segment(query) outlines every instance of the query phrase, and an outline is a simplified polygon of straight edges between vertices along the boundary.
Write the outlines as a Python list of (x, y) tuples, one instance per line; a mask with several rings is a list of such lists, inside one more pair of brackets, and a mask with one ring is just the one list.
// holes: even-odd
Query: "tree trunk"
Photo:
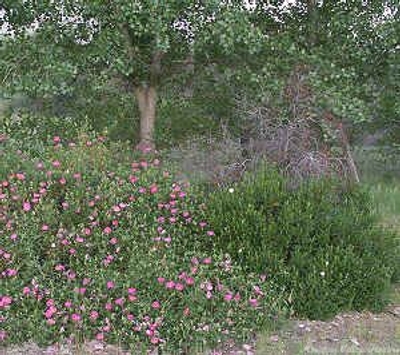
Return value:
[(156, 89), (151, 86), (142, 85), (135, 89), (135, 96), (137, 100), (139, 109), (140, 117), (140, 141), (136, 148), (141, 151), (146, 152), (153, 151), (155, 148), (154, 137), (154, 133), (156, 114)]

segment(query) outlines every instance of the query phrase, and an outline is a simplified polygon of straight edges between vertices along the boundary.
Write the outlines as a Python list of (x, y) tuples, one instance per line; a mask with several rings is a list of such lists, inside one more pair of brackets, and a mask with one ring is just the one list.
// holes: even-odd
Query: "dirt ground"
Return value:
[(260, 337), (256, 347), (256, 354), (280, 354), (284, 355), (311, 354), (400, 354), (400, 306), (391, 306), (387, 311), (377, 314), (373, 314), (368, 312), (360, 313), (349, 313), (339, 315), (329, 322), (301, 320), (297, 320), (293, 322), (285, 329), (269, 337)]

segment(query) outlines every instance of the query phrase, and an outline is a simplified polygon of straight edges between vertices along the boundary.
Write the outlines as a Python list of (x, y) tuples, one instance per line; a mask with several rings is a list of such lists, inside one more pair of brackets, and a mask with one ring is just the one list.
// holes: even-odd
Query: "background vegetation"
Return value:
[[(228, 4), (211, 1), (204, 7), (186, 7), (180, 2), (142, 2), (142, 9), (129, 7), (130, 1), (115, 2), (119, 15), (104, 13), (105, 1), (63, 9), (78, 20), (59, 22), (61, 3), (23, 2), (5, 0), (0, 16), (10, 31), (2, 33), (0, 49), (0, 160), (0, 253), (2, 329), (0, 339), (5, 346), (31, 339), (43, 345), (72, 338), (79, 342), (92, 339), (145, 349), (153, 348), (189, 351), (184, 345), (217, 346), (232, 339), (245, 343), (262, 329), (270, 329), (287, 317), (326, 319), (346, 310), (381, 310), (390, 302), (389, 295), (400, 276), (400, 150), (399, 61), (400, 12), (395, 2), (298, 1), (289, 7), (280, 2), (270, 7), (259, 1), (250, 9), (239, 2)], [(156, 88), (154, 126), (143, 135), (143, 120), (149, 117), (139, 102), (150, 86)], [(157, 148), (145, 156), (134, 148), (144, 141)], [(27, 29), (36, 18), (38, 29), (27, 35)], [(200, 16), (204, 23), (191, 22), (192, 16)], [(149, 69), (159, 59), (157, 73)], [(132, 48), (138, 51), (136, 57), (128, 54)]]

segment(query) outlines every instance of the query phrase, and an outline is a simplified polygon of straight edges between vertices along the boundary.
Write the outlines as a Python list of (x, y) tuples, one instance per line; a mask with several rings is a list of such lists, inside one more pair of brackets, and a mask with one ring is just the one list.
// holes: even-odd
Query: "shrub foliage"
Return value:
[(172, 174), (164, 168), (156, 157), (136, 157), (124, 146), (104, 143), (104, 138), (81, 135), (76, 143), (56, 136), (34, 157), (13, 149), (16, 142), (3, 137), (1, 150), (0, 187), (1, 208), (0, 213), (0, 268), (1, 276), (0, 309), (2, 313), (1, 341), (6, 345), (31, 339), (41, 344), (50, 343), (72, 337), (78, 341), (94, 339), (125, 344), (176, 349), (184, 345), (208, 343), (249, 335), (255, 330), (269, 323), (283, 305), (279, 288), (263, 275), (246, 272), (227, 255), (213, 250), (215, 233), (204, 218), (204, 206), (188, 184), (176, 182)]
[(210, 196), (208, 203), (210, 221), (216, 233), (215, 242), (219, 249), (224, 250), (232, 255), (233, 259), (249, 270), (266, 273), (286, 287), (287, 297), (296, 315), (314, 318), (327, 318), (343, 310), (379, 309), (386, 303), (386, 292), (398, 272), (399, 258), (399, 245), (392, 233), (376, 227), (376, 222), (368, 192), (358, 186), (344, 186), (336, 181), (321, 180), (309, 181), (295, 188), (273, 169), (263, 169), (254, 176), (248, 175), (243, 182), (224, 190), (217, 191)]

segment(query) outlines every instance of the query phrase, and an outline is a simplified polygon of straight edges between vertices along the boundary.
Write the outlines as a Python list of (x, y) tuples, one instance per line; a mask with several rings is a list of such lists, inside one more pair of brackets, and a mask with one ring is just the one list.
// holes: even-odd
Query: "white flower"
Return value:
[(325, 272), (323, 271), (320, 272), (321, 277), (324, 277), (325, 276)]
[(234, 191), (234, 189), (232, 188), (230, 188), (228, 189), (229, 193), (233, 193)]

